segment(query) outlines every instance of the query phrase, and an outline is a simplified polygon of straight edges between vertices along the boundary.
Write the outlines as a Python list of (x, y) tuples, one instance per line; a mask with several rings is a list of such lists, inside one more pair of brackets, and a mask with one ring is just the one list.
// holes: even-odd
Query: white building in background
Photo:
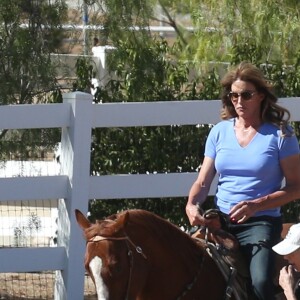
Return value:
[[(37, 201), (33, 200), (21, 201), (14, 201), (0, 202), (0, 248), (3, 247), (15, 246), (19, 247), (34, 246), (44, 246), (55, 245), (54, 241), (55, 241), (57, 226), (56, 222), (57, 218), (57, 199), (51, 199), (47, 200), (41, 200)], [(10, 161), (0, 162), (0, 177), (6, 178), (11, 177), (27, 177), (57, 175), (60, 173), (60, 165), (55, 157), (52, 161)]]

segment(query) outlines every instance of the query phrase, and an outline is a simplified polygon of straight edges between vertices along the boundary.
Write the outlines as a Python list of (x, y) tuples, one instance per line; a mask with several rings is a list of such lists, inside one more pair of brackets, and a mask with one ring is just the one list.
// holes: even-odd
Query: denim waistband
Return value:
[(225, 214), (226, 213), (221, 212), (221, 216), (223, 217), (223, 220), (221, 221), (225, 227), (234, 226), (243, 226), (243, 224), (246, 225), (257, 223), (259, 224), (260, 223), (265, 222), (273, 224), (278, 223), (282, 223), (282, 218), (281, 216), (277, 217), (265, 215), (261, 216), (251, 217), (244, 222), (239, 224), (233, 223), (230, 220), (230, 219), (229, 215)]

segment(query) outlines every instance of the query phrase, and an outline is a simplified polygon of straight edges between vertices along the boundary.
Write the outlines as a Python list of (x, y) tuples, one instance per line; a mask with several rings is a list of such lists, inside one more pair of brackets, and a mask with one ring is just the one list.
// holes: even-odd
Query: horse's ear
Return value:
[(80, 210), (76, 209), (75, 210), (75, 214), (77, 222), (79, 225), (83, 230), (91, 226), (91, 223), (89, 221)]
[(129, 212), (127, 211), (123, 212), (125, 213), (120, 214), (117, 220), (116, 219), (116, 224), (114, 226), (115, 232), (116, 232), (125, 227), (128, 221), (129, 217)]

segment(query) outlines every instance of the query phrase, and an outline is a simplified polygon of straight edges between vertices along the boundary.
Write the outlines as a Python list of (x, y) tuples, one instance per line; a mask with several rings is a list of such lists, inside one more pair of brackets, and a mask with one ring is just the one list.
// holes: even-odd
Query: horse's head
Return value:
[(127, 299), (132, 291), (131, 283), (134, 279), (132, 274), (133, 264), (137, 263), (138, 258), (132, 253), (135, 246), (126, 233), (124, 229), (127, 224), (129, 216), (129, 212), (123, 212), (117, 215), (113, 215), (106, 219), (101, 221), (98, 220), (95, 224), (91, 223), (79, 210), (75, 210), (76, 219), (79, 225), (82, 229), (87, 243), (85, 257), (85, 267), (95, 284), (97, 291), (98, 299)]

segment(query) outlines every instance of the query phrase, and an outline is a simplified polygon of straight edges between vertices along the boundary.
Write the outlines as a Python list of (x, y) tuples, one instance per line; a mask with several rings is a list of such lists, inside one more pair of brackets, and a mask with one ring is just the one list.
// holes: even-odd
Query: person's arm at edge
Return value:
[(215, 176), (216, 172), (213, 159), (209, 157), (205, 157), (197, 178), (193, 184), (190, 190), (188, 199), (186, 207), (186, 213), (192, 226), (199, 225), (204, 225), (204, 220), (201, 216), (198, 211), (198, 205), (202, 205), (205, 201), (208, 195), (211, 184)]

